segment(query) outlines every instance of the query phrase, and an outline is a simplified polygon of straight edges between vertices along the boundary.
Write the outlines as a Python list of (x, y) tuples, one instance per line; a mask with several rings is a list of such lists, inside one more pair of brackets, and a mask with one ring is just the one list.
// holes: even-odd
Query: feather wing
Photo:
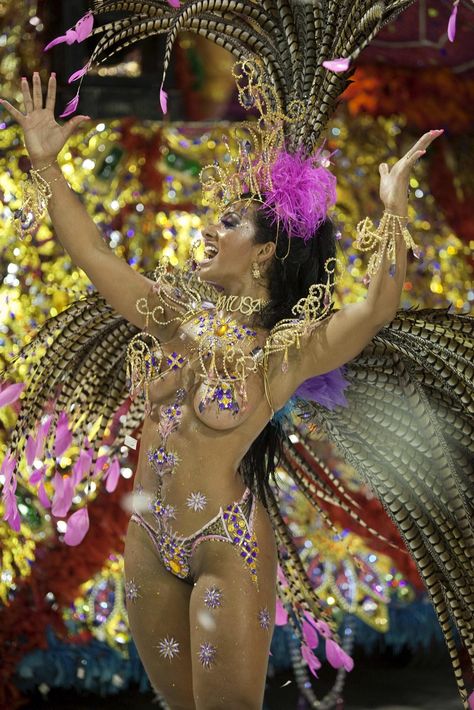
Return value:
[[(351, 384), (344, 392), (349, 405), (329, 410), (312, 402), (299, 400), (298, 409), (306, 424), (311, 422), (324, 432), (377, 496), (392, 519), (416, 563), (434, 606), (447, 643), (460, 693), (465, 701), (466, 696), (457, 649), (450, 622), (454, 624), (472, 662), (474, 663), (474, 561), (473, 489), (474, 480), (474, 317), (450, 314), (447, 309), (424, 309), (398, 312), (392, 323), (381, 330), (359, 356), (347, 364), (345, 377)], [(359, 518), (347, 492), (323, 484), (307, 466), (303, 477), (294, 464), (286, 467), (305, 494), (317, 502), (317, 496), (328, 495), (339, 499), (339, 504)], [(309, 441), (302, 443), (311, 451)]]

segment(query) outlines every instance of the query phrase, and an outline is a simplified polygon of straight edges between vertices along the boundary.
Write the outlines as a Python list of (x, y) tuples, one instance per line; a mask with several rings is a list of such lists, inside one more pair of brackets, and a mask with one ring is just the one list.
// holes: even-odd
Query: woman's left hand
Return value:
[(381, 178), (380, 185), (380, 196), (386, 209), (401, 216), (406, 216), (408, 207), (408, 192), (410, 176), (411, 171), (417, 160), (423, 155), (430, 144), (444, 132), (442, 128), (439, 130), (433, 130), (423, 135), (407, 153), (390, 168), (385, 162), (379, 166), (379, 170)]

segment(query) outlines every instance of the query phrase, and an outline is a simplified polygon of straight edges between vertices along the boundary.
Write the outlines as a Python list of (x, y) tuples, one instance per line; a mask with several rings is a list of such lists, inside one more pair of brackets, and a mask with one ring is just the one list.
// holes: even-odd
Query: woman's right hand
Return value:
[(27, 78), (22, 78), (21, 87), (24, 100), (24, 106), (26, 113), (22, 113), (6, 100), (0, 98), (0, 103), (20, 125), (24, 134), (24, 142), (34, 168), (41, 168), (54, 161), (68, 139), (78, 125), (89, 118), (88, 116), (76, 116), (62, 125), (58, 124), (54, 117), (54, 112), (56, 96), (56, 77), (54, 73), (50, 75), (46, 100), (43, 108), (43, 101), (41, 81), (38, 71), (33, 76), (33, 99), (31, 96), (29, 84)]

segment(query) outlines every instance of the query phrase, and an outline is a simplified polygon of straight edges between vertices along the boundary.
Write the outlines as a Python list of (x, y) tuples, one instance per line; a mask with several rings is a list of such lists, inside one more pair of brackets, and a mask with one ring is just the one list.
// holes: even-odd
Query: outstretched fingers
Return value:
[(41, 80), (38, 72), (34, 72), (33, 77), (33, 104), (34, 110), (39, 110), (43, 108), (43, 100), (42, 93)]
[(56, 95), (56, 89), (57, 85), (55, 72), (53, 72), (50, 76), (48, 84), (48, 88), (46, 100), (45, 108), (51, 110), (54, 114)]
[(21, 89), (23, 97), (24, 103), (24, 107), (27, 114), (33, 111), (33, 101), (31, 95), (28, 81), (26, 77), (22, 77), (21, 82)]
[(21, 126), (23, 126), (23, 121), (25, 116), (9, 102), (3, 99), (0, 99), (0, 105), (2, 105), (19, 124)]
[[(405, 156), (406, 159), (410, 161), (414, 158), (415, 159), (425, 152), (429, 145), (444, 132), (443, 128), (438, 130), (433, 130), (426, 133), (419, 139), (407, 153)], [(413, 158), (416, 154), (418, 156)]]

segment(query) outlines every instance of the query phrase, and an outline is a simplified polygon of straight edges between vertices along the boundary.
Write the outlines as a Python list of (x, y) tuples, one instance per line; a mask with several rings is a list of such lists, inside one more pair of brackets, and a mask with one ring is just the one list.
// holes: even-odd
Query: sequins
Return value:
[(166, 473), (171, 473), (178, 464), (180, 460), (177, 454), (172, 451), (167, 451), (165, 447), (161, 446), (162, 447), (152, 447), (147, 450), (147, 457), (148, 461), (155, 472), (160, 476), (164, 475)]
[(270, 628), (271, 620), (270, 614), (266, 606), (265, 608), (260, 609), (258, 613), (258, 618), (259, 624), (262, 629), (267, 630)]
[(139, 592), (139, 588), (133, 579), (131, 579), (125, 582), (125, 591), (126, 599), (131, 602), (135, 602), (138, 598), (140, 596)]
[(176, 507), (170, 504), (165, 504), (161, 498), (156, 497), (154, 501), (150, 504), (150, 509), (153, 514), (158, 521), (167, 520), (172, 518), (176, 518)]
[(186, 398), (187, 392), (185, 388), (179, 388), (176, 390), (175, 397), (175, 403), (178, 404), (182, 404)]
[(161, 640), (157, 647), (161, 656), (170, 660), (170, 661), (179, 654), (179, 643), (172, 637), (166, 637)]
[(203, 642), (205, 643), (200, 644), (200, 649), (198, 653), (200, 661), (204, 668), (209, 669), (214, 665), (216, 656), (217, 650), (215, 646), (208, 642)]
[(177, 535), (167, 530), (162, 530), (159, 535), (158, 540), (158, 545), (162, 562), (167, 569), (178, 577), (185, 579), (190, 573), (189, 561), (190, 557), (190, 549)]
[(185, 360), (178, 352), (173, 352), (167, 359), (167, 363), (171, 370), (176, 370), (181, 369), (185, 364)]
[(215, 586), (211, 586), (206, 589), (204, 595), (204, 602), (207, 607), (211, 609), (215, 609), (222, 606), (222, 600), (223, 594), (221, 590)]
[(207, 499), (205, 495), (198, 491), (199, 492), (192, 492), (187, 499), (186, 506), (196, 512), (201, 511), (206, 507), (207, 503)]
[(234, 503), (227, 506), (222, 516), (225, 529), (230, 538), (235, 545), (239, 546), (241, 550), (240, 554), (247, 566), (251, 574), (252, 579), (258, 586), (257, 575), (257, 562), (259, 549), (255, 533), (250, 531), (246, 518), (242, 512), (238, 503)]

